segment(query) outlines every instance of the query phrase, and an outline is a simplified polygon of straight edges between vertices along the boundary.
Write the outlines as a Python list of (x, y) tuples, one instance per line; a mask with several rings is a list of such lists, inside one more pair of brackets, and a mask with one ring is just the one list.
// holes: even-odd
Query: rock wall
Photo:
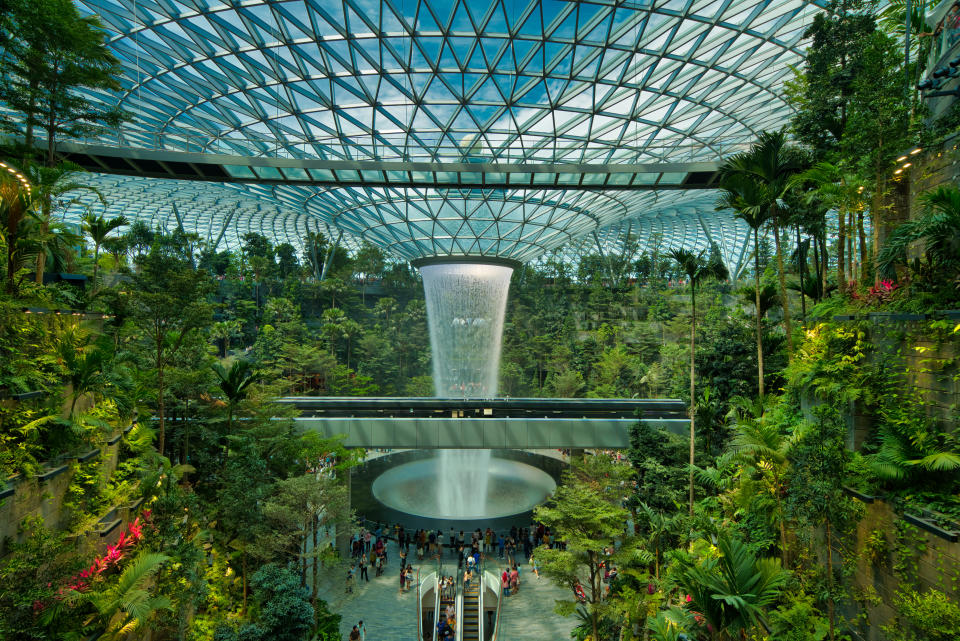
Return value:
[(909, 523), (886, 502), (877, 500), (867, 504), (865, 515), (845, 548), (860, 551), (855, 559), (856, 571), (853, 577), (854, 590), (858, 597), (859, 604), (848, 612), (848, 616), (854, 617), (859, 609), (859, 616), (855, 627), (859, 632), (859, 638), (868, 641), (889, 641), (882, 627), (896, 624), (894, 604), (897, 592), (912, 582), (920, 592), (936, 588), (955, 600), (960, 600), (960, 544)]
[[(40, 517), (48, 528), (61, 530), (66, 528), (72, 516), (64, 504), (76, 469), (80, 460), (97, 458), (100, 462), (101, 477), (105, 483), (117, 468), (121, 437), (118, 435), (108, 440), (99, 450), (66, 459), (47, 466), (38, 474), (26, 478), (20, 475), (7, 479), (6, 489), (0, 488), (0, 543), (0, 556), (5, 555), (10, 542), (20, 541), (20, 527), (25, 518)], [(101, 537), (99, 532), (95, 532), (97, 543), (102, 537), (104, 546), (118, 535), (121, 527), (113, 527), (116, 531)]]

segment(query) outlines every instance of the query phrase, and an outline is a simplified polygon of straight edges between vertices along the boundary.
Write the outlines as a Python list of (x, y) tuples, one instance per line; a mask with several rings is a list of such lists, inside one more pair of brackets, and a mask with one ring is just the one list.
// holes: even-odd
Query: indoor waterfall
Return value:
[[(475, 262), (436, 262), (419, 266), (424, 285), (431, 347), (435, 396), (449, 398), (490, 398), (496, 396), (506, 302), (513, 268), (507, 265)], [(491, 450), (463, 450), (439, 450), (440, 474), (438, 481), (438, 502), (453, 519), (483, 513), (486, 507)]]

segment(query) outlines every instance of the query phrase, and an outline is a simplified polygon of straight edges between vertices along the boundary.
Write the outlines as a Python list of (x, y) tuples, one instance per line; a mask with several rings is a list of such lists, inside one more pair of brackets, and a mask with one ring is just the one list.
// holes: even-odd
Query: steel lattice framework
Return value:
[[(800, 63), (803, 33), (819, 6), (799, 0), (255, 0), (75, 0), (84, 12), (98, 14), (109, 32), (109, 45), (123, 64), (122, 93), (96, 97), (126, 109), (134, 118), (121, 132), (105, 133), (92, 143), (135, 148), (373, 163), (474, 163), (494, 176), (497, 163), (570, 165), (574, 176), (578, 165), (715, 162), (749, 144), (759, 131), (783, 127), (791, 114), (781, 90), (791, 66)], [(451, 254), (492, 255), (527, 260), (583, 237), (614, 244), (619, 230), (645, 234), (655, 229), (670, 242), (703, 246), (708, 233), (733, 257), (745, 234), (727, 212), (714, 212), (715, 194), (708, 191), (608, 191), (576, 181), (564, 188), (557, 178), (543, 188), (450, 189), (433, 173), (423, 172), (422, 187), (365, 186), (361, 184), (316, 186), (283, 184), (284, 173), (274, 169), (280, 179), (269, 184), (192, 185), (191, 189), (170, 188), (153, 178), (95, 178), (119, 204), (154, 201), (142, 211), (164, 211), (164, 199), (175, 198), (187, 227), (232, 246), (248, 228), (296, 244), (308, 229), (369, 240), (404, 258)], [(230, 194), (241, 203), (258, 203), (231, 215)], [(239, 222), (240, 232), (219, 230)]]

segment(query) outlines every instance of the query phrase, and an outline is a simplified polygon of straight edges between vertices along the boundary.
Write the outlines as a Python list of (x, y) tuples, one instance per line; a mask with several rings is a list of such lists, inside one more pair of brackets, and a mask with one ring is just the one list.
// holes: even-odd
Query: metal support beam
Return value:
[(330, 247), (325, 258), (319, 280), (321, 283), (324, 279), (328, 270), (328, 266), (343, 236), (343, 231), (341, 230), (338, 235), (336, 240)]
[(743, 245), (741, 248), (740, 254), (736, 262), (735, 269), (731, 276), (731, 279), (734, 283), (738, 280), (744, 266), (744, 259), (746, 252), (751, 240), (749, 232), (745, 237)]
[(213, 251), (216, 251), (226, 231), (236, 212), (236, 208), (231, 209), (224, 221), (220, 231), (213, 245)]

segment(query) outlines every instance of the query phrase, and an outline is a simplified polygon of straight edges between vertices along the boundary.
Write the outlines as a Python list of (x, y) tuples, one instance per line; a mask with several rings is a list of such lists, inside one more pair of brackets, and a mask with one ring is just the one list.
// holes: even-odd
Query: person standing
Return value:
[(406, 565), (407, 553), (405, 549), (402, 546), (399, 551), (399, 555), (401, 563), (401, 570), (405, 569)]
[(360, 641), (365, 641), (365, 635), (366, 629), (365, 631), (364, 621), (360, 620), (357, 627), (359, 631), (360, 635)]
[(366, 580), (369, 584), (368, 569), (368, 559), (366, 554), (363, 554), (360, 559), (359, 564), (359, 569), (360, 573), (359, 580), (362, 581)]
[(345, 593), (353, 593), (355, 566), (351, 564), (351, 567), (348, 571), (346, 582)]
[(501, 560), (504, 556), (505, 546), (505, 541), (504, 537), (501, 533), (498, 537), (498, 555)]
[(360, 633), (358, 628), (355, 624), (352, 629), (349, 635), (349, 641), (361, 641)]

